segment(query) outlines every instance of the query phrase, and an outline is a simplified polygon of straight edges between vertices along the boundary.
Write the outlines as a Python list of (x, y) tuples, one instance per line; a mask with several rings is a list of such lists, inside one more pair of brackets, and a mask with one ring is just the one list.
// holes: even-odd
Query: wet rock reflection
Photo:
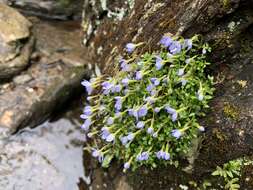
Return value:
[(85, 140), (84, 136), (78, 129), (78, 125), (75, 125), (66, 118), (62, 118), (54, 122), (47, 122), (34, 129), (25, 129), (7, 139), (0, 140), (0, 190), (3, 186), (5, 190), (37, 190), (41, 189), (48, 190), (72, 190), (79, 189), (78, 184), (82, 181), (89, 184), (89, 179), (85, 178), (84, 174), (83, 161), (82, 157), (83, 153), (82, 145)]

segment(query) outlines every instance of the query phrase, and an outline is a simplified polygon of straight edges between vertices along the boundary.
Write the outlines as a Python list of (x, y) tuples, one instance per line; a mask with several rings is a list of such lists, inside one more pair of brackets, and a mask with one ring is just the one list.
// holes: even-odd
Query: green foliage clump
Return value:
[(84, 80), (82, 83), (86, 88), (89, 95), (87, 99), (90, 103), (84, 109), (84, 113), (80, 116), (85, 120), (82, 127), (87, 133), (90, 144), (85, 148), (96, 158), (101, 162), (104, 167), (108, 167), (111, 160), (114, 158), (124, 162), (124, 171), (131, 167), (133, 170), (143, 165), (151, 167), (155, 167), (159, 164), (174, 164), (179, 157), (187, 153), (191, 147), (192, 140), (197, 137), (199, 131), (204, 131), (204, 127), (200, 126), (198, 122), (198, 118), (204, 116), (209, 101), (212, 97), (214, 89), (213, 86), (213, 78), (209, 76), (205, 73), (206, 66), (210, 64), (206, 60), (206, 54), (210, 49), (207, 44), (202, 43), (199, 37), (195, 36), (190, 39), (163, 36), (160, 42), (162, 48), (158, 51), (152, 52), (147, 52), (141, 55), (134, 53), (135, 49), (139, 48), (143, 43), (136, 44), (130, 43), (126, 44), (127, 55), (126, 59), (120, 58), (120, 68), (114, 77), (103, 76), (99, 76), (88, 81)]
[(217, 166), (216, 170), (211, 174), (214, 176), (218, 176), (224, 179), (225, 185), (221, 187), (228, 190), (236, 190), (240, 189), (239, 181), (241, 176), (241, 171), (242, 167), (248, 165), (252, 165), (253, 163), (251, 160), (248, 160), (243, 158), (239, 158), (239, 159), (229, 161), (229, 162), (224, 164), (223, 167), (221, 167)]

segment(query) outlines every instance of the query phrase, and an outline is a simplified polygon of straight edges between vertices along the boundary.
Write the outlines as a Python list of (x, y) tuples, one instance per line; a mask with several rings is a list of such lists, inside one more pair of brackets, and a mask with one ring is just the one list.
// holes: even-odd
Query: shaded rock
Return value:
[(39, 0), (41, 1), (35, 0), (7, 0), (7, 3), (14, 7), (19, 8), (25, 13), (30, 15), (39, 16), (44, 18), (53, 19), (65, 20), (72, 19), (79, 19), (81, 18), (81, 14), (82, 6), (83, 1), (79, 0)]
[(51, 112), (56, 108), (64, 104), (73, 94), (78, 93), (78, 89), (80, 89), (80, 82), (84, 77), (88, 77), (91, 73), (88, 69), (88, 60), (85, 58), (86, 54), (85, 49), (82, 49), (80, 41), (79, 29), (72, 29), (71, 32), (66, 28), (63, 27), (64, 23), (61, 23), (61, 27), (55, 23), (51, 25), (47, 23), (40, 23), (36, 20), (34, 34), (38, 41), (37, 52), (31, 57), (33, 58), (31, 66), (19, 76), (23, 80), (25, 75), (31, 77), (25, 79), (23, 84), (17, 84), (17, 78), (12, 82), (0, 85), (0, 136), (7, 135), (14, 132), (18, 129), (27, 126), (34, 126), (48, 117)]
[(0, 31), (0, 78), (10, 78), (11, 76), (16, 74), (23, 70), (28, 64), (29, 57), (31, 53), (33, 46), (33, 38), (28, 39), (30, 35), (30, 31), (31, 23), (17, 11), (1, 3), (0, 4), (0, 26), (1, 24)]

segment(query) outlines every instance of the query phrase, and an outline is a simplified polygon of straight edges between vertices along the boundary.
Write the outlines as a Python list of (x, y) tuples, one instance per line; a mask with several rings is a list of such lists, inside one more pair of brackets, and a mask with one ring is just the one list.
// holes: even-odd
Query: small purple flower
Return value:
[(84, 110), (84, 114), (87, 116), (90, 116), (92, 113), (92, 107), (90, 106), (85, 106)]
[(177, 41), (173, 41), (170, 47), (169, 48), (171, 54), (173, 54), (173, 55), (181, 52), (181, 44)]
[(143, 159), (141, 154), (142, 153), (138, 154), (136, 158), (138, 162), (139, 161), (142, 161)]
[(136, 126), (136, 128), (141, 129), (145, 126), (145, 123), (143, 121), (139, 121)]
[(129, 133), (127, 136), (127, 138), (130, 142), (131, 141), (134, 139), (135, 135), (133, 133)]
[(140, 118), (141, 117), (145, 117), (147, 114), (148, 110), (146, 105), (142, 106), (138, 111), (138, 117)]
[(88, 131), (90, 126), (91, 126), (92, 123), (90, 118), (86, 119), (84, 123), (81, 127), (83, 130)]
[(127, 136), (122, 136), (124, 137), (120, 137), (120, 139), (121, 143), (125, 146), (128, 142), (128, 140)]
[(153, 128), (149, 127), (147, 130), (147, 133), (151, 135), (155, 132), (154, 131)]
[(119, 101), (118, 100), (115, 104), (115, 108), (117, 112), (121, 110), (122, 108), (122, 103)]
[(109, 117), (107, 120), (107, 125), (111, 125), (115, 122), (114, 121), (113, 117)]
[(132, 109), (128, 109), (128, 114), (131, 116), (135, 115), (134, 114), (134, 109), (130, 108)]
[(85, 99), (89, 102), (92, 100), (92, 97), (89, 96)]
[(174, 112), (171, 117), (172, 121), (175, 122), (176, 121), (178, 116), (177, 112)]
[(146, 88), (147, 91), (150, 92), (151, 92), (154, 87), (154, 85), (153, 84), (149, 84)]
[(105, 140), (108, 142), (112, 142), (116, 139), (115, 138), (114, 134), (109, 134), (106, 138)]
[(88, 119), (90, 117), (84, 114), (81, 114), (80, 117), (82, 119)]
[(167, 48), (171, 45), (173, 41), (172, 38), (171, 38), (168, 36), (163, 36), (160, 41), (160, 45), (161, 44), (165, 47)]
[(118, 96), (116, 97), (115, 98), (116, 102), (114, 107), (115, 107), (116, 110), (119, 111), (122, 109), (122, 98)]
[(137, 80), (141, 80), (143, 76), (142, 77), (142, 72), (141, 71), (137, 71), (135, 75), (135, 79)]
[(134, 116), (136, 119), (137, 121), (138, 119), (138, 111), (134, 109), (128, 109), (128, 113), (130, 116)]
[(102, 162), (104, 158), (103, 159), (103, 155), (102, 152), (94, 148), (92, 148), (92, 155), (95, 159), (96, 157), (100, 163)]
[(152, 137), (157, 138), (158, 134), (157, 132), (156, 132), (152, 134)]
[(183, 46), (183, 48), (187, 48), (187, 50), (190, 50), (191, 49), (193, 44), (191, 39), (185, 39)]
[(127, 43), (126, 46), (126, 50), (128, 53), (132, 53), (135, 49), (136, 48), (136, 44), (132, 43)]
[(159, 159), (163, 159), (165, 154), (165, 152), (161, 150), (157, 152), (156, 153), (156, 157)]
[(124, 164), (124, 169), (126, 170), (130, 168), (130, 164), (131, 163), (127, 162), (125, 163)]
[(152, 90), (150, 93), (151, 96), (155, 96), (157, 92), (155, 88), (153, 89)]
[(149, 156), (149, 153), (147, 152), (144, 152), (140, 153), (137, 157), (138, 162), (139, 161), (143, 161), (148, 160)]
[(182, 80), (180, 81), (183, 87), (184, 86), (187, 84), (188, 80), (184, 79), (180, 79)]
[(84, 86), (85, 86), (86, 90), (89, 96), (91, 94), (93, 90), (92, 83), (86, 80), (84, 80), (80, 83)]
[(152, 78), (150, 79), (152, 83), (156, 86), (158, 86), (160, 84), (160, 80), (157, 78)]
[(156, 61), (155, 65), (157, 70), (160, 70), (163, 66), (163, 61), (161, 57), (159, 56), (154, 56), (156, 57)]
[(120, 59), (120, 67), (122, 71), (130, 72), (129, 71), (131, 70), (131, 66), (127, 63), (125, 59)]
[(117, 92), (118, 93), (121, 91), (122, 87), (119, 83), (118, 85), (113, 86), (112, 91), (113, 93)]
[(109, 128), (103, 127), (101, 130), (101, 138), (105, 140), (106, 140), (107, 137), (111, 134), (108, 129)]
[(129, 83), (129, 79), (127, 78), (125, 78), (121, 81), (124, 86), (127, 86)]
[(165, 152), (164, 156), (163, 157), (164, 160), (170, 160), (170, 154)]
[(169, 160), (170, 158), (170, 154), (161, 150), (160, 151), (156, 153), (157, 158), (160, 159)]
[(182, 68), (178, 70), (177, 75), (179, 76), (183, 76), (184, 74), (184, 68), (183, 70)]
[(96, 158), (101, 154), (99, 150), (95, 149), (93, 149), (92, 152), (92, 156)]
[(161, 109), (157, 107), (153, 110), (157, 113), (159, 113)]
[(177, 139), (178, 139), (182, 136), (182, 132), (180, 130), (176, 129), (174, 129), (174, 131), (173, 129), (171, 133), (172, 135), (172, 136), (176, 138)]
[(113, 86), (112, 85), (110, 82), (106, 81), (105, 80), (102, 84), (103, 89), (109, 89)]
[(115, 86), (113, 84), (107, 81), (106, 81), (102, 83), (102, 87), (104, 91), (103, 90), (103, 94), (107, 95), (108, 94), (112, 91), (110, 90)]
[(168, 105), (164, 107), (166, 108), (164, 109), (168, 112), (166, 113), (172, 114), (176, 113), (176, 110), (172, 108)]
[(121, 69), (123, 69), (127, 63), (128, 62), (124, 59), (122, 57), (119, 61), (119, 62)]

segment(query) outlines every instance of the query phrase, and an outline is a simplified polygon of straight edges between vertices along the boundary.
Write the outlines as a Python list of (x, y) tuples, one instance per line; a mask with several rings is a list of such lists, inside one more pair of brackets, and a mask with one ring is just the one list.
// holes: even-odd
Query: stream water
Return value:
[(83, 156), (83, 142), (85, 141), (85, 137), (80, 130), (78, 119), (73, 119), (74, 117), (73, 110), (60, 116), (60, 118), (53, 121), (48, 121), (33, 129), (23, 129), (16, 134), (7, 138), (0, 140), (0, 190), (79, 190), (78, 184), (82, 182), (89, 183), (89, 178), (84, 177)]

